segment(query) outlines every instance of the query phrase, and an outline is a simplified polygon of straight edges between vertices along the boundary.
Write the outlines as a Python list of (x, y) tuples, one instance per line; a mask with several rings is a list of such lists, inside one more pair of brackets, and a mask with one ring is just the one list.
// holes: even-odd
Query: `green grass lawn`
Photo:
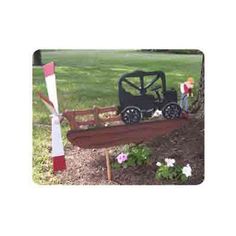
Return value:
[[(142, 70), (146, 71), (161, 70), (166, 73), (167, 83), (167, 88), (175, 87), (178, 91), (178, 84), (183, 81), (190, 75), (196, 80), (195, 95), (198, 88), (198, 82), (200, 75), (202, 55), (187, 55), (156, 53), (152, 53), (128, 50), (117, 51), (115, 50), (67, 50), (65, 51), (42, 51), (42, 60), (44, 64), (51, 61), (56, 61), (56, 72), (58, 96), (60, 111), (67, 109), (77, 109), (90, 108), (94, 105), (99, 106), (103, 106), (118, 105), (117, 86), (119, 77), (124, 73), (130, 72), (134, 70)], [(50, 124), (49, 114), (46, 108), (36, 95), (36, 92), (40, 91), (47, 95), (45, 82), (42, 69), (36, 66), (33, 70), (33, 178), (35, 182), (42, 184), (57, 183), (57, 178), (52, 173), (51, 163), (49, 159), (50, 137)], [(66, 144), (65, 134), (68, 128), (66, 124), (62, 124), (63, 138)]]

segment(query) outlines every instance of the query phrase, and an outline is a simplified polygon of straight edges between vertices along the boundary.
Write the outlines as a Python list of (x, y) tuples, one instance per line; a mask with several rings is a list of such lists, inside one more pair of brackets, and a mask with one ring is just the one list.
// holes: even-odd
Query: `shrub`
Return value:
[(150, 157), (151, 153), (150, 149), (148, 147), (141, 145), (143, 146), (138, 146), (128, 147), (126, 153), (121, 153), (116, 157), (116, 161), (112, 164), (112, 167), (116, 169), (123, 168), (127, 168), (131, 166), (139, 166), (143, 165), (147, 163)]
[(162, 162), (158, 162), (155, 164), (159, 167), (158, 168), (155, 175), (156, 179), (163, 180), (177, 180), (185, 183), (192, 174), (192, 170), (189, 164), (183, 167), (177, 164), (175, 164), (175, 159), (170, 159), (166, 158), (165, 160), (165, 164), (160, 163)]

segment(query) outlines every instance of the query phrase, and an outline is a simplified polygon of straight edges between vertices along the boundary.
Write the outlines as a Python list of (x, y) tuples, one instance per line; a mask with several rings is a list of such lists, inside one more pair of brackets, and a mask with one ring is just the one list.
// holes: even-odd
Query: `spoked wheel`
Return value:
[(181, 108), (178, 104), (173, 102), (174, 103), (167, 103), (162, 110), (162, 112), (163, 116), (167, 119), (176, 119), (180, 117), (181, 113)]
[(130, 107), (126, 107), (121, 113), (122, 121), (126, 124), (134, 124), (140, 122), (141, 118), (142, 120), (142, 115), (140, 109), (138, 107), (132, 106), (128, 106)]

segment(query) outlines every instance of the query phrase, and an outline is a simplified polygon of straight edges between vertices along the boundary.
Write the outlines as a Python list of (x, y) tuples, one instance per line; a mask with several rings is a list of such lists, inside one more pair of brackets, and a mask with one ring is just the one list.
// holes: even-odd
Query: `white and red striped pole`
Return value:
[(64, 148), (62, 140), (61, 130), (60, 119), (58, 104), (57, 93), (56, 85), (55, 66), (54, 62), (50, 62), (50, 63), (44, 65), (43, 68), (49, 99), (41, 95), (40, 96), (42, 100), (51, 112), (51, 132), (52, 150), (53, 166), (53, 170), (54, 172), (61, 171), (66, 169), (66, 165), (64, 153)]

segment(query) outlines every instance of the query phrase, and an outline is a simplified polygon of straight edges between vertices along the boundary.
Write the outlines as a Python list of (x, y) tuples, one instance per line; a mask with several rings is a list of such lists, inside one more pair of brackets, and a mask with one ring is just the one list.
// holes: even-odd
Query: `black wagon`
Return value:
[(151, 117), (156, 110), (157, 109), (162, 111), (162, 115), (167, 119), (175, 119), (180, 117), (181, 113), (181, 109), (177, 102), (177, 91), (173, 89), (167, 90), (166, 87), (166, 77), (164, 72), (160, 71), (145, 72), (143, 71), (133, 71), (133, 72), (122, 75), (119, 80), (118, 85), (118, 93), (120, 105), (119, 106), (119, 112), (121, 115), (123, 122), (127, 124), (132, 124), (140, 122), (142, 119), (146, 118)]

